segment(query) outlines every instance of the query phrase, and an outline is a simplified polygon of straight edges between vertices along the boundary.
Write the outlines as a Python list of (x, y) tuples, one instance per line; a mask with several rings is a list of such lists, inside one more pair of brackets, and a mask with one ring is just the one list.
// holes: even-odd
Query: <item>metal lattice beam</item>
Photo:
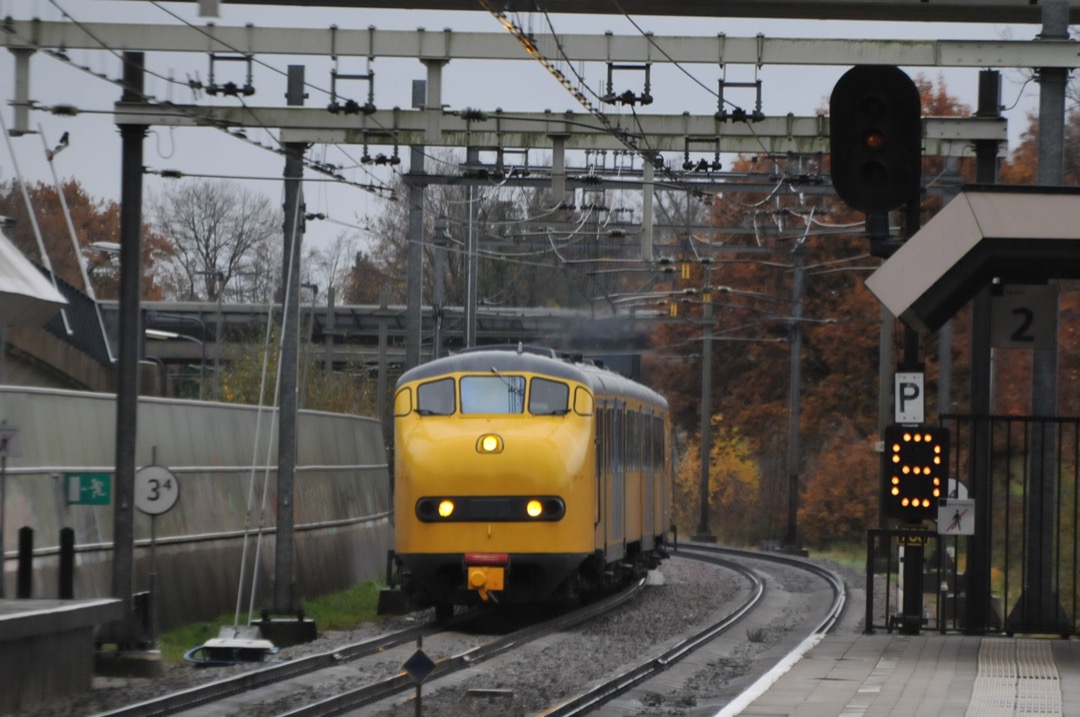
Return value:
[[(534, 38), (538, 48), (549, 57), (578, 62), (656, 63), (839, 66), (866, 64), (889, 64), (907, 67), (1016, 68), (1043, 67), (1079, 68), (1080, 59), (1074, 42), (1062, 40), (998, 41), (972, 40), (873, 40), (708, 36), (667, 36), (568, 34), (559, 36), (559, 46), (548, 35)], [(0, 47), (65, 50), (109, 49), (120, 51), (275, 54), (342, 57), (415, 58), (419, 60), (534, 60), (509, 33), (500, 33), (415, 30), (406, 31), (370, 29), (233, 27), (209, 25), (198, 28), (176, 25), (44, 22), (35, 20), (8, 20), (1, 25)], [(676, 5), (663, 4), (665, 12)]]
[[(428, 110), (381, 110), (367, 116), (333, 114), (321, 108), (231, 108), (185, 105), (116, 104), (116, 124), (145, 124), (167, 126), (214, 126), (222, 128), (282, 128), (281, 141), (288, 142), (457, 147), (551, 149), (553, 137), (562, 138), (568, 150), (625, 150), (626, 146), (588, 113), (520, 112), (487, 113), (486, 119), (468, 119), (436, 111), (437, 132), (431, 133)], [(829, 152), (829, 126), (827, 117), (772, 117), (756, 123), (723, 122), (710, 115), (637, 115), (633, 118), (616, 117), (628, 139), (641, 141), (641, 148), (665, 152), (684, 152), (689, 137), (693, 153), (714, 149), (727, 153), (806, 153)], [(929, 156), (969, 156), (974, 140), (1007, 141), (1007, 122), (1002, 118), (924, 118), (924, 153)]]

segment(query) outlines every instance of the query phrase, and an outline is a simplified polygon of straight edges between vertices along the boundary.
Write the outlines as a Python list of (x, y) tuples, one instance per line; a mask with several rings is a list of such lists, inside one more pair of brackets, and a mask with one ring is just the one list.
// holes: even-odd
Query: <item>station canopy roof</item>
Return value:
[(0, 326), (37, 327), (42, 325), (68, 302), (37, 267), (29, 261), (4, 233), (0, 231)]
[(936, 331), (982, 288), (995, 279), (1007, 284), (1040, 284), (1052, 279), (1080, 279), (1080, 190), (1062, 187), (974, 186), (967, 187), (906, 242), (865, 281), (867, 286), (892, 314), (914, 329)]

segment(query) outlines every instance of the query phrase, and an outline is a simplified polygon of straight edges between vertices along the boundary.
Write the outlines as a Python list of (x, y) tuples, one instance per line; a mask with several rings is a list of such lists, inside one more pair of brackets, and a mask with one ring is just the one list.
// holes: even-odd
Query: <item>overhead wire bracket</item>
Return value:
[[(226, 96), (250, 96), (255, 94), (255, 89), (253, 85), (253, 75), (252, 62), (253, 58), (252, 54), (229, 55), (210, 53), (209, 58), (209, 72), (208, 83), (203, 89), (210, 95), (215, 96), (219, 94)], [(246, 66), (246, 81), (242, 87), (231, 81), (220, 85), (215, 82), (215, 65), (220, 62), (244, 62)]]
[[(718, 171), (723, 167), (720, 158), (720, 139), (714, 136), (694, 137), (688, 135), (684, 137), (684, 161), (682, 165), (682, 170), (696, 172), (711, 172)], [(696, 162), (690, 159), (690, 154), (696, 144), (709, 146), (713, 153), (712, 163), (703, 158)]]
[[(333, 114), (343, 113), (347, 115), (354, 114), (370, 115), (377, 111), (374, 102), (374, 88), (375, 74), (371, 67), (374, 57), (369, 55), (367, 59), (367, 72), (363, 74), (348, 74), (340, 73), (337, 66), (338, 60), (336, 52), (336, 37), (337, 25), (332, 25), (331, 30), (331, 40), (332, 44), (331, 55), (334, 61), (334, 66), (331, 70), (331, 80), (330, 101), (327, 107), (328, 111)], [(368, 92), (367, 101), (362, 105), (350, 98), (339, 104), (337, 86), (339, 80), (368, 82)], [(373, 39), (375, 29), (373, 25), (368, 27), (369, 34)], [(369, 40), (369, 48), (372, 44), (374, 40)]]
[[(721, 77), (718, 81), (718, 109), (714, 117), (719, 121), (731, 120), (735, 122), (759, 122), (764, 120), (765, 116), (762, 109), (762, 81), (759, 77), (752, 82), (730, 82)], [(725, 107), (725, 88), (755, 88), (756, 93), (755, 109), (748, 114), (742, 107), (735, 105), (733, 110), (729, 112)]]
[[(607, 62), (607, 91), (599, 100), (608, 104), (620, 103), (633, 106), (634, 104), (649, 105), (653, 100), (651, 93), (651, 64), (620, 64)], [(628, 90), (618, 95), (614, 93), (613, 73), (617, 70), (643, 71), (645, 75), (643, 93), (637, 96), (633, 91)]]

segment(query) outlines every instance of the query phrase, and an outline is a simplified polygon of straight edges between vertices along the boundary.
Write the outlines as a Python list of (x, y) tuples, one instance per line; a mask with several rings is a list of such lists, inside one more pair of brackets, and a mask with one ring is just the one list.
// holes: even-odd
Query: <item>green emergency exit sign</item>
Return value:
[(111, 499), (112, 473), (82, 473), (70, 472), (65, 474), (67, 501), (70, 504), (97, 505), (110, 505)]

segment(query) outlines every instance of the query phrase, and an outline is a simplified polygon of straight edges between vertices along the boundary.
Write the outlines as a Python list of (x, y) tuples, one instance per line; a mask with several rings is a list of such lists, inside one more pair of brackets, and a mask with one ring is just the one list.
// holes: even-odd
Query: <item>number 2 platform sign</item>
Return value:
[(1055, 345), (1056, 323), (1056, 288), (1050, 285), (1025, 285), (1013, 284), (994, 287), (991, 302), (991, 345), (996, 348), (1016, 348), (1039, 349), (1051, 348)]

